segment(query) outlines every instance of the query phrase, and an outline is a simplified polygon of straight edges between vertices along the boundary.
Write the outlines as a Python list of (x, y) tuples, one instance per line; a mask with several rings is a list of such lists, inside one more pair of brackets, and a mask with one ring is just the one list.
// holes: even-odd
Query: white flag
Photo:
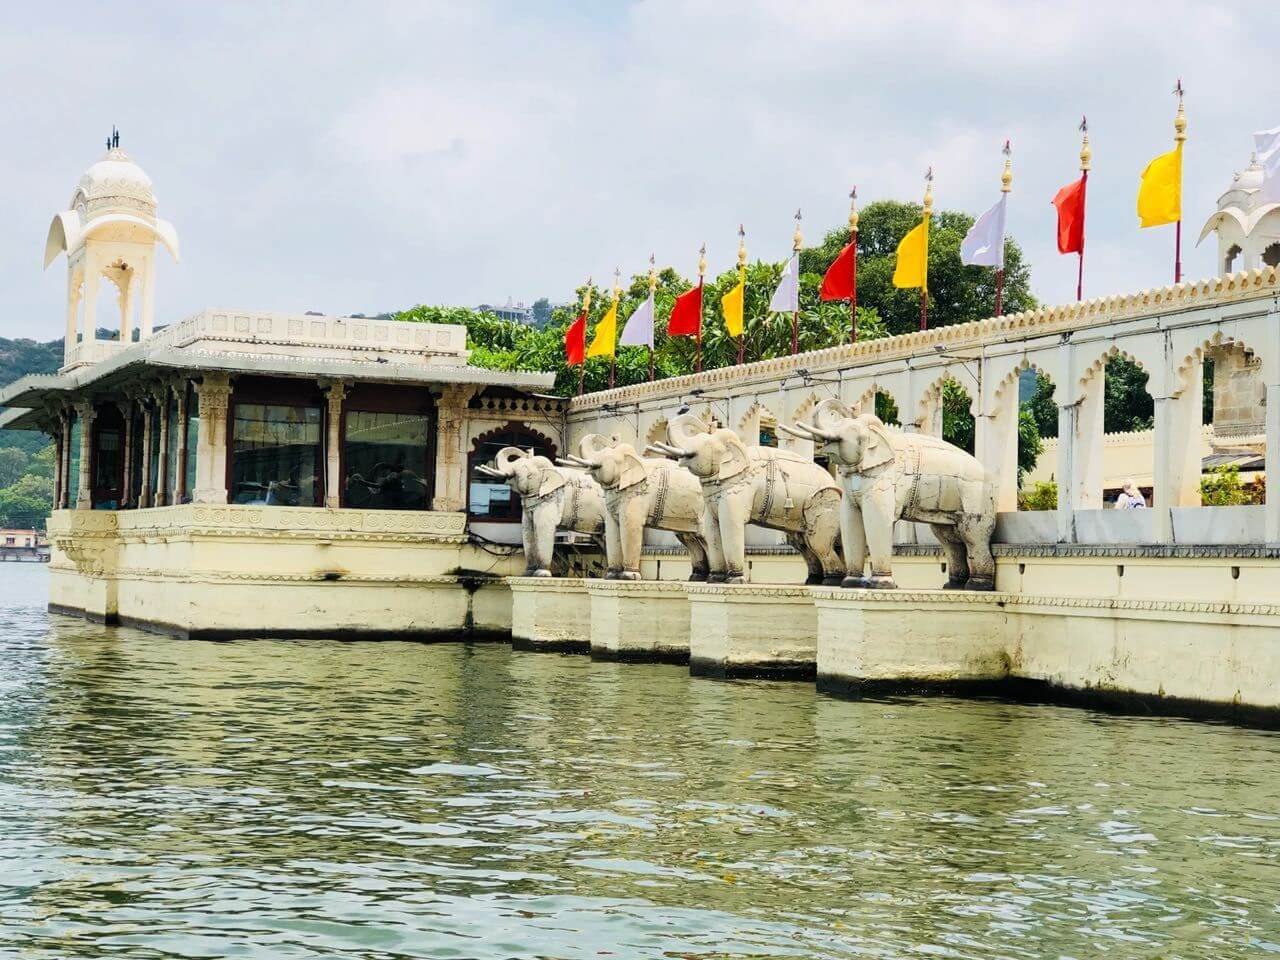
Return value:
[(618, 345), (641, 346), (654, 347), (654, 298), (652, 294), (639, 305), (628, 320), (618, 341)]
[(1264, 173), (1263, 185), (1255, 198), (1255, 204), (1270, 202), (1280, 202), (1280, 126), (1269, 130), (1254, 133), (1255, 147), (1258, 163), (1262, 166)]
[(786, 263), (778, 286), (772, 296), (769, 305), (770, 311), (791, 313), (798, 311), (798, 254), (794, 254)]
[(980, 216), (966, 235), (961, 245), (961, 258), (963, 263), (969, 265), (988, 266), (1003, 270), (1007, 194), (1002, 193), (1000, 200)]

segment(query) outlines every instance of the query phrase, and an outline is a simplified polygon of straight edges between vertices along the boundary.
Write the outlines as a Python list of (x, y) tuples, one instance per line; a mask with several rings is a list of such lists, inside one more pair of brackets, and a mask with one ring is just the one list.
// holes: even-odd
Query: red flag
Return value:
[(851, 242), (844, 247), (824, 275), (820, 291), (820, 301), (853, 299), (856, 289), (855, 269), (856, 265), (856, 255), (855, 242)]
[(685, 335), (696, 336), (701, 333), (702, 301), (703, 286), (700, 279), (699, 285), (676, 298), (668, 324), (668, 335), (673, 336)]
[(1056, 194), (1052, 202), (1058, 212), (1057, 244), (1060, 253), (1082, 253), (1084, 244), (1086, 177), (1082, 175), (1080, 179), (1065, 186)]
[(587, 315), (584, 310), (575, 320), (566, 331), (564, 339), (567, 365), (574, 366), (583, 364), (585, 360)]

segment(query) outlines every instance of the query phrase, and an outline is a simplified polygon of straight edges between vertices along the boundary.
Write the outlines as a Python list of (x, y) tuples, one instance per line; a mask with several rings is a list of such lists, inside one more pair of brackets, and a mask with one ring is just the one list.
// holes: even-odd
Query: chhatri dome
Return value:
[(1199, 243), (1214, 232), (1218, 237), (1219, 255), (1218, 259), (1219, 271), (1223, 274), (1258, 268), (1263, 265), (1280, 266), (1280, 203), (1259, 196), (1264, 180), (1264, 170), (1254, 156), (1246, 169), (1234, 175), (1231, 184), (1218, 200), (1217, 211), (1208, 218), (1200, 234)]
[[(46, 269), (60, 254), (66, 253), (68, 268), (65, 368), (98, 361), (124, 344), (151, 336), (154, 314), (154, 255), (156, 244), (164, 245), (176, 262), (179, 258), (178, 235), (172, 224), (156, 216), (157, 202), (150, 178), (119, 145), (119, 134), (114, 130), (105, 155), (86, 170), (76, 185), (68, 209), (55, 215), (48, 231), (44, 261)], [(118, 340), (97, 341), (99, 289), (104, 278), (114, 284), (120, 319)]]

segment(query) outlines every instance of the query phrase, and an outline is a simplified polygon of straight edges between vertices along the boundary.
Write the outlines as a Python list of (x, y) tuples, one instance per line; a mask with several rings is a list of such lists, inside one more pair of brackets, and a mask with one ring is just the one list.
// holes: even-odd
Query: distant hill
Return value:
[[(6, 385), (28, 374), (56, 372), (63, 362), (64, 350), (63, 339), (41, 342), (25, 338), (18, 339), (0, 338), (0, 386)], [(0, 430), (0, 447), (15, 447), (31, 455), (48, 444), (48, 437), (38, 432), (26, 431)]]

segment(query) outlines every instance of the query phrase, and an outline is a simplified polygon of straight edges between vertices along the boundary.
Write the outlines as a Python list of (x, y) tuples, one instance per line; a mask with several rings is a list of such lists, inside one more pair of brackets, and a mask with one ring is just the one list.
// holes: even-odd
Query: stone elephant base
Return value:
[(590, 599), (586, 586), (588, 581), (582, 578), (526, 577), (507, 577), (512, 603), (512, 645), (514, 649), (555, 652), (588, 653), (590, 648)]
[(804, 680), (814, 680), (816, 664), (816, 612), (809, 587), (797, 586), (685, 584), (690, 613), (690, 670), (692, 674), (723, 679), (757, 677)]
[(668, 581), (626, 581), (594, 580), (587, 583), (590, 605), (590, 652), (593, 659), (632, 662), (688, 663), (690, 655), (690, 626), (689, 601), (683, 583)]

